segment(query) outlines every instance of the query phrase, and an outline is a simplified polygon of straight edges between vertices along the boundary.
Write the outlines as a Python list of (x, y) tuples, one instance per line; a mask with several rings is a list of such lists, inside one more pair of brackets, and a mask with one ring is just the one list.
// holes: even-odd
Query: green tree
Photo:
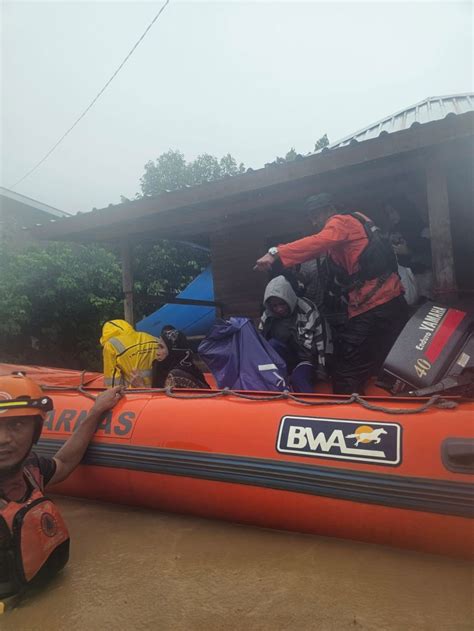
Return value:
[(283, 164), (297, 160), (303, 158), (302, 154), (297, 153), (293, 146), (285, 155), (284, 157), (279, 157), (281, 156), (276, 157), (274, 161), (265, 164), (265, 168), (266, 167)]
[[(54, 243), (46, 246), (32, 245), (20, 251), (4, 245), (0, 255), (0, 361), (61, 366), (82, 369), (101, 369), (101, 355), (99, 341), (102, 325), (107, 319), (123, 317), (123, 307), (120, 263), (116, 254), (101, 247)], [(187, 244), (162, 241), (152, 246), (136, 246), (133, 253), (137, 320), (155, 310), (156, 306), (140, 300), (141, 295), (177, 294), (209, 263), (209, 253)]]
[(243, 163), (238, 163), (232, 155), (228, 153), (220, 159), (221, 177), (238, 175), (244, 173), (246, 169)]
[(122, 311), (121, 280), (120, 266), (114, 254), (96, 246), (75, 246), (56, 243), (43, 247), (33, 245), (19, 252), (4, 246), (0, 255), (0, 341), (1, 357), (2, 361), (31, 362), (82, 368), (98, 365), (98, 340), (102, 323), (109, 318), (121, 317)]
[(145, 171), (140, 181), (142, 193), (145, 196), (157, 195), (167, 190), (176, 190), (190, 184), (190, 172), (183, 153), (176, 150), (169, 150), (158, 157), (155, 162), (149, 160), (145, 165)]
[(327, 135), (326, 133), (316, 141), (314, 149), (314, 153), (329, 145), (329, 140)]
[(133, 250), (132, 258), (133, 262), (134, 288), (136, 293), (135, 308), (135, 313), (137, 320), (156, 310), (157, 306), (141, 299), (141, 296), (175, 295), (185, 288), (210, 262), (210, 255), (208, 251), (183, 242), (173, 242), (163, 240), (153, 246), (145, 245), (136, 245)]
[[(283, 164), (297, 160), (302, 159), (304, 156), (296, 151), (293, 146), (286, 154), (284, 157), (278, 156), (271, 162), (265, 164), (265, 167), (268, 167)], [(326, 133), (323, 136), (319, 138), (315, 144), (314, 153), (325, 147), (329, 145), (329, 140)]]
[(187, 162), (182, 151), (170, 150), (162, 154), (154, 161), (150, 161), (145, 164), (145, 171), (140, 181), (142, 196), (154, 196), (169, 190), (177, 190), (185, 187), (212, 181), (239, 174), (245, 171), (243, 163), (237, 164), (236, 160), (228, 153), (220, 159), (206, 153), (199, 155), (193, 162)]

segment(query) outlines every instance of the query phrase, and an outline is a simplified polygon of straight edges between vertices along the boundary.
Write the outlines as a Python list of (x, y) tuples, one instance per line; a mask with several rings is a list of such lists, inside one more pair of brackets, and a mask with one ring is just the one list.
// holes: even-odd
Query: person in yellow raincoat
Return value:
[(104, 383), (107, 388), (119, 385), (131, 386), (138, 381), (143, 387), (150, 388), (152, 381), (152, 362), (156, 359), (159, 344), (158, 339), (147, 333), (136, 331), (130, 324), (123, 320), (118, 319), (106, 322), (103, 326), (100, 342), (103, 348)]

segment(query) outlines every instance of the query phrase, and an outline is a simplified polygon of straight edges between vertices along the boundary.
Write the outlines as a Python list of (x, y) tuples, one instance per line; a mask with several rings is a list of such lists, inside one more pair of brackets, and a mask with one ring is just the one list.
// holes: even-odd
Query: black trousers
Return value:
[(403, 295), (352, 318), (351, 318), (335, 332), (333, 370), (332, 380), (334, 393), (340, 394), (363, 393), (365, 384), (369, 377), (378, 373), (387, 355), (408, 319), (408, 306)]

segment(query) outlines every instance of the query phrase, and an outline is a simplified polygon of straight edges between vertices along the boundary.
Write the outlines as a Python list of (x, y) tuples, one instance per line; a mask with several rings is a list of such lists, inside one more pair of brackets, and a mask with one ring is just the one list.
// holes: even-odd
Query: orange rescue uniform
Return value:
[[(334, 215), (326, 223), (324, 228), (318, 233), (287, 244), (278, 245), (278, 253), (284, 267), (289, 267), (323, 255), (328, 254), (334, 262), (344, 268), (350, 275), (358, 271), (359, 267), (358, 263), (360, 255), (368, 244), (368, 239), (363, 226), (360, 221), (350, 215)], [(371, 292), (379, 280), (375, 279), (366, 281), (361, 288), (352, 289), (349, 294), (348, 316), (352, 318), (385, 303), (404, 293), (398, 274), (392, 273), (369, 299), (364, 301), (365, 297)]]

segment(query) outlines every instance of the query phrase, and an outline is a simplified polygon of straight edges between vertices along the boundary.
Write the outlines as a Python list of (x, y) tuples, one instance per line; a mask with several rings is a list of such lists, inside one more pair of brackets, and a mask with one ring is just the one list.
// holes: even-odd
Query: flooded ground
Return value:
[(467, 562), (333, 539), (259, 529), (220, 522), (60, 498), (58, 503), (70, 527), (73, 548), (69, 566), (48, 588), (25, 597), (18, 607), (0, 616), (1, 631), (60, 630), (76, 631), (189, 630), (335, 630), (465, 630), (473, 628), (472, 591), (472, 572)]

